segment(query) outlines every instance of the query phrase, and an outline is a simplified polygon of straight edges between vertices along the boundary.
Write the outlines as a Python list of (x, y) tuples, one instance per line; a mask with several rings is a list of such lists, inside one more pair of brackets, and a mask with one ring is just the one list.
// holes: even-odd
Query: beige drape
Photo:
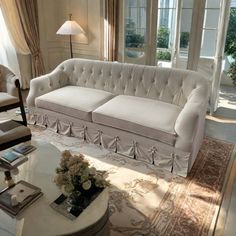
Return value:
[(32, 72), (34, 77), (40, 76), (41, 75), (45, 73), (45, 70), (43, 60), (40, 49), (39, 27), (38, 15), (37, 0), (15, 0), (20, 20), (23, 30), (25, 38), (26, 41), (31, 53), (32, 57)]
[(105, 0), (105, 20), (106, 18), (108, 24), (107, 25), (107, 49), (106, 48), (107, 54), (107, 59), (110, 61), (114, 61), (118, 60), (118, 47), (119, 27), (119, 0)]
[(15, 0), (0, 0), (0, 5), (5, 22), (9, 31), (9, 35), (14, 46), (17, 52), (21, 54), (26, 54), (24, 55), (30, 54), (30, 51), (25, 39), (22, 27), (21, 26), (19, 17), (16, 5)]

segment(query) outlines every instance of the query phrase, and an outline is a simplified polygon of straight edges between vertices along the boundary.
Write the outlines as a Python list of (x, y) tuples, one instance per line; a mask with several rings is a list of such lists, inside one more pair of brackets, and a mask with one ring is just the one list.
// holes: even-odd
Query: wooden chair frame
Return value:
[(18, 95), (19, 101), (15, 103), (0, 107), (0, 112), (6, 111), (12, 109), (19, 107), (20, 107), (21, 115), (23, 120), (22, 123), (23, 125), (27, 126), (27, 120), (24, 107), (22, 95), (20, 85), (20, 83), (18, 79), (15, 80), (15, 85), (18, 91)]

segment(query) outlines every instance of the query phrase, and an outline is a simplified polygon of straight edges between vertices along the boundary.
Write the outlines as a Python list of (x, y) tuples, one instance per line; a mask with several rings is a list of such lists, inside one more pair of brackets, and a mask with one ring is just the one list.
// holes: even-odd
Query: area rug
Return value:
[(234, 144), (224, 142), (209, 138), (205, 138), (197, 159), (188, 177), (184, 178), (177, 176), (151, 165), (116, 154), (100, 148), (94, 145), (83, 142), (75, 138), (71, 137), (62, 136), (42, 127), (30, 126), (34, 139), (43, 139), (53, 144), (60, 150), (68, 149), (75, 153), (79, 152), (84, 154), (87, 160), (98, 169), (107, 171), (111, 185), (109, 192), (110, 196), (109, 204), (111, 236), (116, 236), (129, 235), (138, 236), (145, 235), (149, 236), (166, 235), (192, 236), (199, 235), (204, 236), (209, 234), (211, 226), (216, 214), (223, 195), (223, 187), (228, 166), (234, 152)]

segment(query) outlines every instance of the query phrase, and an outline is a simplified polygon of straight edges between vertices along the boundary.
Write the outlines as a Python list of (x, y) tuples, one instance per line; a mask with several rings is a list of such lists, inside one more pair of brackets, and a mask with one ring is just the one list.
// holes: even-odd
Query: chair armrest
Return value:
[(1, 92), (5, 92), (13, 96), (18, 97), (18, 87), (16, 86), (20, 86), (18, 77), (11, 71), (6, 67), (2, 65), (0, 65), (0, 90)]
[(35, 78), (30, 81), (30, 88), (28, 96), (26, 100), (28, 108), (29, 107), (34, 107), (35, 105), (35, 99), (40, 96), (47, 93), (65, 86), (68, 85), (69, 79), (69, 78), (66, 73), (65, 73), (59, 69), (55, 69), (55, 70), (48, 74)]

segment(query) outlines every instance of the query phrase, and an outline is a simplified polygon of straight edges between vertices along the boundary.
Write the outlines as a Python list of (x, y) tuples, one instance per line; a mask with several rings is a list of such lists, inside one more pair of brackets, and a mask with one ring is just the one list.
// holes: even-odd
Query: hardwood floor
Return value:
[[(207, 116), (206, 125), (206, 135), (212, 137), (223, 140), (231, 142), (236, 143), (236, 87), (231, 87), (223, 86), (221, 90), (220, 97), (219, 107), (213, 116)], [(215, 227), (214, 236), (235, 236), (236, 234), (236, 178), (236, 160), (232, 160), (232, 169), (225, 175), (229, 175), (225, 187), (225, 191)]]

